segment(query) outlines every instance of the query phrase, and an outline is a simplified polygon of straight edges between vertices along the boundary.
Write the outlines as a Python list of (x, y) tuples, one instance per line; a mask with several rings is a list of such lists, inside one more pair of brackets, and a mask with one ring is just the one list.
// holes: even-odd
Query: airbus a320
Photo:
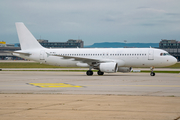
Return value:
[(42, 47), (38, 41), (36, 39), (26, 27), (24, 23), (18, 22), (16, 25), (18, 35), (21, 48), (21, 50), (15, 51), (14, 50), (13, 55), (23, 58), (35, 61), (46, 64), (65, 67), (86, 67), (90, 69), (85, 73), (89, 76), (93, 75), (93, 73), (92, 69), (94, 69), (98, 70), (97, 74), (99, 75), (103, 75), (105, 73), (128, 72), (131, 72), (132, 67), (150, 67), (151, 71), (150, 74), (151, 76), (155, 76), (154, 69), (156, 67), (160, 67), (169, 66), (175, 64), (177, 61), (177, 59), (164, 50), (152, 48), (68, 48), (50, 49)]

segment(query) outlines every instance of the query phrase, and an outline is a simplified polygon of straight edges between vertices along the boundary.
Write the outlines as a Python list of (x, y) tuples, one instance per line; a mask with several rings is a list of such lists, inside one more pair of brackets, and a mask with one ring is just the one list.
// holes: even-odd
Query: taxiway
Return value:
[(88, 76), (83, 72), (72, 72), (40, 71), (0, 71), (0, 93), (39, 93), (62, 94), (93, 94), (91, 95), (99, 94), (103, 94), (124, 95), (128, 95), (151, 96), (180, 96), (180, 74), (172, 74), (158, 73), (153, 77), (148, 74), (150, 73), (118, 73), (106, 74), (102, 76), (98, 76), (95, 72), (93, 76)]

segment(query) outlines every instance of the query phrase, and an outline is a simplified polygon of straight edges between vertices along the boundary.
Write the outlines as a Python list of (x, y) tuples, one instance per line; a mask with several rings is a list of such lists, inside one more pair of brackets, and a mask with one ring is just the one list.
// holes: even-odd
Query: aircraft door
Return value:
[(42, 50), (40, 52), (40, 60), (44, 60), (44, 52), (46, 51)]
[(154, 60), (154, 50), (149, 50), (148, 53), (148, 60)]

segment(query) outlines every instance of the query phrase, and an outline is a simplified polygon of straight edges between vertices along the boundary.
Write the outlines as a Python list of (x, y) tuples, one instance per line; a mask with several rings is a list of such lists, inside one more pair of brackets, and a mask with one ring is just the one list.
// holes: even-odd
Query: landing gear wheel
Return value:
[(149, 68), (151, 69), (151, 73), (150, 74), (151, 76), (155, 76), (155, 75), (154, 71), (153, 73), (154, 67)]
[(92, 76), (93, 75), (93, 71), (89, 70), (85, 73), (89, 76)]
[(155, 73), (153, 72), (150, 73), (151, 76), (155, 76)]
[(96, 73), (99, 75), (104, 75), (104, 72), (101, 72), (100, 70)]

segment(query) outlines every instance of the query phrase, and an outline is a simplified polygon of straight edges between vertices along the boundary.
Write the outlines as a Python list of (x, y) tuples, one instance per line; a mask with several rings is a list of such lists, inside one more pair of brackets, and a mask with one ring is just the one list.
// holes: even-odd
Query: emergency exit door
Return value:
[(154, 60), (154, 50), (149, 50), (148, 53), (148, 60)]

